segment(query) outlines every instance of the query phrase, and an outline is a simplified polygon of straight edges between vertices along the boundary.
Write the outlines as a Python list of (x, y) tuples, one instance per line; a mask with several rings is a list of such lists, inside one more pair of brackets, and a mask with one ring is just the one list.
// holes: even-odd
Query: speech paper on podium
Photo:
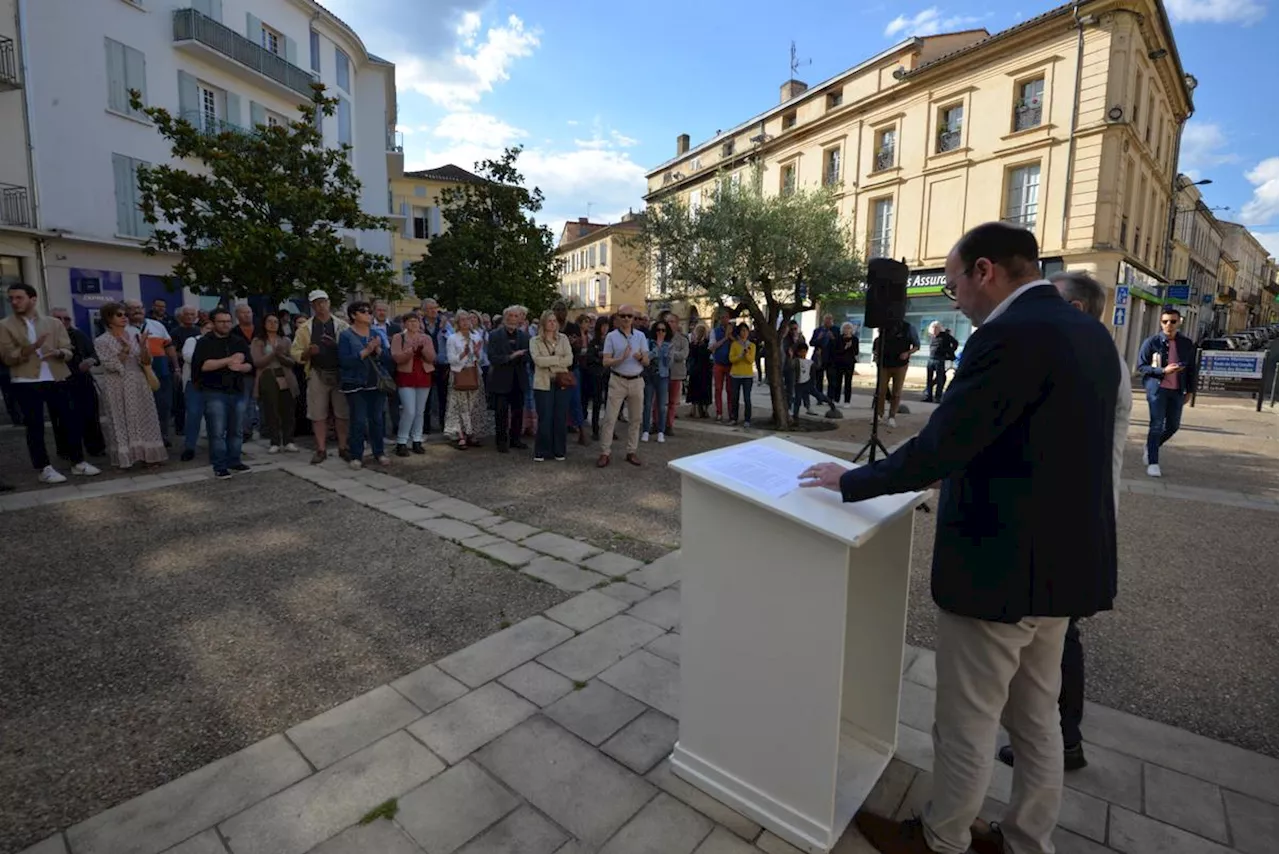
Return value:
[(800, 474), (810, 467), (812, 461), (776, 449), (750, 443), (727, 449), (701, 464), (703, 468), (721, 478), (741, 484), (774, 498), (779, 498), (798, 488)]

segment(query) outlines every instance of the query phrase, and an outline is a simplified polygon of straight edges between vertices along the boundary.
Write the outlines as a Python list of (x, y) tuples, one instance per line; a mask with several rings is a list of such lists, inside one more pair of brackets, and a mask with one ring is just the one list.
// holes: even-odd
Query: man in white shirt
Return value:
[(602, 468), (610, 463), (614, 431), (622, 405), (626, 401), (630, 415), (625, 460), (636, 467), (642, 465), (637, 455), (642, 418), (638, 416), (643, 411), (644, 383), (643, 373), (649, 362), (648, 340), (644, 333), (632, 327), (636, 314), (634, 307), (623, 304), (617, 313), (618, 327), (607, 334), (602, 351), (603, 366), (610, 372), (606, 414), (601, 431), (601, 452), (596, 465)]

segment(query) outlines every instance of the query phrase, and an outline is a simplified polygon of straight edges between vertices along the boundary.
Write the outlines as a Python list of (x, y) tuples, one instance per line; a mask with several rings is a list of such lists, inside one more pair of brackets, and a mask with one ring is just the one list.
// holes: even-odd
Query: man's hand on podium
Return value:
[(825, 488), (840, 493), (840, 478), (848, 469), (836, 463), (819, 463), (808, 468), (799, 476), (801, 488)]

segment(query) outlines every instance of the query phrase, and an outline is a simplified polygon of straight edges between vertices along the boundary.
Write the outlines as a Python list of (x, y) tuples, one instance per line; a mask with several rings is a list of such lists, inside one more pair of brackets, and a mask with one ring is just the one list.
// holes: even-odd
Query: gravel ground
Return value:
[[(74, 477), (71, 473), (71, 464), (56, 457), (56, 448), (52, 429), (46, 426), (46, 446), (54, 465), (68, 480), (69, 486), (97, 480), (137, 476), (164, 471), (195, 470), (209, 467), (207, 452), (202, 441), (196, 459), (186, 463), (180, 463), (181, 441), (177, 450), (171, 451), (169, 463), (149, 467), (141, 463), (136, 464), (129, 470), (112, 468), (106, 456), (90, 457), (86, 460), (98, 467), (103, 473), (93, 478)], [(17, 492), (50, 488), (37, 480), (38, 471), (32, 468), (26, 447), (24, 430), (6, 423), (0, 427), (0, 482), (14, 487)]]
[[(443, 542), (427, 532), (361, 506), (284, 473), (261, 473), (225, 482), (193, 484), (0, 514), (0, 539), (5, 545), (0, 596), (0, 852), (15, 852), (51, 833), (277, 732), (491, 634), (500, 628), (568, 598), (567, 594)], [(55, 532), (58, 546), (36, 532)], [(308, 524), (296, 524), (300, 502)]]

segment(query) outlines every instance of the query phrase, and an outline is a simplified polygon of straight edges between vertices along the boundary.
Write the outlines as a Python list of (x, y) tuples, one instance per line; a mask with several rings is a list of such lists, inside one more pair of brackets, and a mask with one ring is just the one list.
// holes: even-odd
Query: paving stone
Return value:
[(1110, 814), (1109, 846), (1124, 854), (1228, 854), (1228, 849), (1213, 842), (1162, 822), (1113, 805)]
[(425, 713), (430, 713), (467, 693), (468, 687), (446, 674), (434, 665), (427, 665), (418, 670), (392, 682), (391, 686), (411, 701)]
[(679, 717), (680, 670), (678, 665), (644, 650), (638, 650), (602, 673), (599, 679), (608, 684), (672, 717)]
[(355, 480), (348, 478), (336, 478), (338, 479), (328, 480), (316, 481), (316, 485), (328, 490), (343, 493), (348, 490), (363, 486)]
[(539, 714), (516, 727), (479, 752), (477, 760), (533, 805), (593, 850), (601, 845), (635, 814), (654, 794), (653, 787)]
[(581, 563), (590, 557), (600, 554), (602, 550), (588, 543), (555, 533), (543, 531), (522, 540), (522, 545), (558, 559), (573, 563)]
[(361, 483), (357, 482), (355, 486), (341, 490), (340, 494), (353, 501), (366, 504), (371, 501), (384, 501), (396, 500), (394, 496)]
[(729, 831), (724, 828), (717, 826), (695, 851), (695, 854), (758, 854), (758, 850)]
[(422, 849), (417, 845), (398, 827), (390, 821), (380, 819), (365, 825), (355, 825), (312, 850), (309, 854), (422, 854)]
[(450, 764), (454, 764), (537, 711), (536, 707), (497, 683), (490, 683), (479, 688), (410, 725), (409, 731)]
[(1089, 766), (1064, 776), (1064, 785), (1140, 813), (1142, 807), (1142, 762), (1132, 757), (1099, 747), (1090, 743), (1085, 748)]
[(541, 616), (534, 616), (484, 639), (437, 662), (439, 668), (470, 687), (477, 687), (542, 654), (573, 637), (572, 630)]
[(587, 590), (579, 595), (560, 604), (544, 612), (547, 617), (577, 631), (584, 631), (628, 608), (624, 602), (604, 594), (597, 590)]
[(420, 509), (417, 505), (402, 499), (383, 493), (386, 497), (386, 501), (370, 502), (368, 505), (381, 512), (391, 515), (395, 515), (398, 511), (404, 511)]
[(353, 479), (367, 486), (386, 491), (411, 485), (402, 479), (378, 472), (369, 471), (365, 470), (353, 475)]
[(502, 539), (498, 539), (496, 542), (476, 548), (478, 552), (514, 568), (518, 568), (527, 564), (539, 557), (538, 553)]
[(493, 515), (489, 510), (452, 497), (446, 497), (431, 503), (431, 507), (452, 518), (467, 522), (483, 519)]
[(598, 572), (608, 577), (623, 576), (644, 566), (643, 562), (617, 553), (605, 551), (592, 557), (581, 563), (586, 568)]
[(915, 768), (897, 759), (892, 759), (869, 794), (862, 808), (874, 814), (886, 817), (893, 817), (897, 812), (918, 772)]
[(931, 771), (933, 766), (933, 748), (932, 737), (928, 733), (920, 731), (906, 725), (900, 725), (898, 729), (897, 748), (894, 757), (920, 770)]
[(628, 611), (630, 615), (668, 630), (678, 629), (680, 622), (680, 594), (678, 590), (668, 588), (638, 603)]
[(580, 690), (573, 690), (545, 710), (544, 714), (592, 745), (598, 746), (620, 729), (645, 711), (643, 704), (597, 680), (593, 680)]
[(521, 801), (472, 761), (466, 760), (401, 798), (396, 820), (428, 854), (450, 854), (520, 805)]
[(1054, 831), (1052, 838), (1057, 854), (1114, 854), (1113, 850), (1103, 845), (1059, 827)]
[(459, 854), (548, 854), (559, 851), (559, 846), (569, 837), (565, 832), (529, 807), (524, 807), (507, 817), (464, 848)]
[(164, 854), (227, 854), (226, 849), (218, 835), (216, 830), (210, 829), (199, 834), (176, 846), (167, 850)]
[(601, 751), (639, 774), (645, 774), (671, 753), (678, 736), (678, 724), (676, 720), (650, 708), (602, 745)]
[(356, 822), (372, 808), (417, 786), (444, 770), (444, 764), (405, 732), (397, 732), (289, 788), (260, 802), (221, 824), (219, 828), (234, 854), (302, 854)]
[(804, 854), (799, 849), (791, 845), (770, 832), (765, 831), (756, 842), (758, 848), (768, 854)]
[(1223, 794), (1232, 841), (1235, 848), (1245, 854), (1272, 854), (1280, 849), (1280, 825), (1275, 805), (1227, 790)]
[(209, 764), (71, 827), (67, 832), (68, 845), (78, 854), (101, 854), (121, 852), (132, 854), (152, 854), (183, 841), (308, 776), (312, 772), (305, 760), (282, 735), (277, 734), (229, 756)]
[(414, 523), (420, 527), (431, 532), (444, 539), (456, 542), (477, 536), (482, 533), (478, 528), (456, 519), (441, 517)]
[(490, 532), (513, 542), (521, 541), (526, 538), (540, 533), (540, 529), (520, 522), (507, 520), (488, 528)]
[(933, 650), (921, 650), (914, 658), (913, 662), (904, 675), (904, 679), (936, 691), (936, 657)]
[[(993, 818), (997, 819), (1002, 816), (1010, 798), (1012, 782), (1012, 769), (995, 762), (991, 780), (988, 786), (985, 801)], [(931, 772), (920, 772), (915, 777), (903, 800), (895, 817), (899, 819), (909, 818), (913, 815), (922, 814), (925, 806), (931, 795), (933, 782)]]
[[(68, 850), (62, 835), (57, 834), (20, 852), (20, 854), (68, 854)], [(224, 854), (224, 852), (219, 852), (219, 854)]]
[(541, 556), (521, 568), (521, 572), (546, 582), (561, 589), (576, 592), (585, 591), (606, 580), (596, 573), (581, 569), (569, 563), (547, 556)]
[(434, 509), (416, 504), (405, 500), (402, 506), (398, 506), (394, 509), (384, 510), (391, 515), (408, 522), (416, 522), (438, 518), (441, 514)]
[(585, 681), (597, 675), (637, 649), (654, 640), (664, 632), (657, 627), (624, 614), (619, 614), (538, 657), (539, 662), (571, 679)]
[(408, 484), (388, 491), (392, 494), (416, 504), (425, 505), (449, 497), (444, 494), (416, 484)]
[(645, 776), (646, 780), (709, 818), (716, 823), (724, 826), (740, 837), (747, 840), (755, 839), (761, 830), (760, 825), (736, 812), (731, 808), (671, 773), (670, 761), (665, 760)]
[(598, 589), (604, 594), (630, 604), (634, 604), (651, 596), (653, 592), (646, 588), (624, 582), (615, 582)]
[(1219, 786), (1178, 772), (1147, 763), (1144, 767), (1145, 814), (1153, 818), (1225, 844), (1229, 842), (1225, 809)]
[(573, 682), (535, 662), (531, 661), (499, 677), (499, 683), (512, 690), (539, 706), (544, 707), (550, 705), (574, 689)]
[(489, 515), (479, 519), (473, 520), (473, 523), (489, 532), (495, 526), (505, 521), (505, 518), (497, 515)]
[(680, 551), (676, 550), (652, 562), (643, 568), (630, 573), (627, 577), (628, 582), (655, 592), (677, 583), (680, 579)]
[(663, 792), (651, 801), (601, 849), (601, 854), (690, 854), (711, 832), (714, 826), (708, 819)]
[(460, 541), (460, 545), (473, 549), (479, 549), (486, 546), (490, 546), (507, 542), (501, 538), (490, 534), (482, 533), (475, 537)]
[(1059, 814), (1059, 826), (1098, 842), (1104, 842), (1106, 838), (1108, 814), (1108, 805), (1105, 801), (1074, 789), (1064, 787)]
[(287, 730), (286, 734), (295, 745), (317, 769), (325, 768), (334, 762), (361, 749), (402, 728), (423, 715), (423, 711), (388, 685), (383, 685)]
[(1276, 783), (1280, 768), (1276, 758), (1262, 755), (1163, 724), (1087, 702), (1085, 714), (1088, 721), (1088, 741), (1152, 763), (1215, 783), (1222, 787), (1276, 804), (1280, 793)]
[(901, 684), (899, 715), (900, 722), (922, 732), (931, 732), (934, 724), (935, 698), (935, 691), (913, 681), (903, 680)]
[(679, 633), (672, 632), (660, 637), (645, 647), (649, 651), (678, 665), (680, 661), (681, 637)]

